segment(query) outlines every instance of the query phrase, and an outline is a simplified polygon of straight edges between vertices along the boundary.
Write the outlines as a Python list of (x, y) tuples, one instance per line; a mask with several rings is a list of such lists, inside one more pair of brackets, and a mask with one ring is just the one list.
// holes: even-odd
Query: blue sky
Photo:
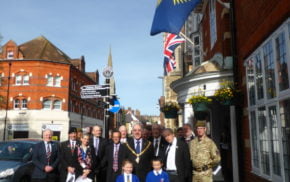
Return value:
[(37, 37), (43, 35), (55, 45), (72, 58), (78, 58), (84, 54), (86, 62), (86, 71), (94, 71), (98, 69), (100, 73), (106, 67), (110, 45), (112, 49), (113, 66), (117, 92), (120, 99), (121, 105), (135, 109), (139, 109), (142, 114), (159, 115), (159, 110), (157, 107), (158, 99), (162, 93), (162, 81), (156, 77), (163, 75), (162, 63), (163, 59), (162, 54), (162, 35), (150, 36), (150, 30), (156, 5), (156, 0), (6, 0), (1, 3), (1, 14), (0, 33), (3, 37), (2, 44), (6, 43), (10, 39), (14, 40), (17, 44), (21, 44)]

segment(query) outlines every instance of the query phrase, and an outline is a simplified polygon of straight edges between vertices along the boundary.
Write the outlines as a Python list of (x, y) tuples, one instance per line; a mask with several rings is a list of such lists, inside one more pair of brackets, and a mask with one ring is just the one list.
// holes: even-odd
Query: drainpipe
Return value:
[[(231, 127), (231, 135), (232, 155), (232, 160), (233, 178), (233, 182), (239, 182), (240, 177), (239, 170), (239, 157), (238, 152), (239, 154), (238, 145), (238, 136), (239, 136), (237, 128), (238, 128), (240, 119), (239, 114), (239, 107), (236, 103), (236, 105), (230, 107)], [(233, 67), (234, 83), (238, 83), (238, 66), (236, 38), (236, 30), (235, 13), (234, 9), (235, 7), (234, 0), (229, 0), (230, 6), (230, 21), (231, 41), (231, 49), (232, 55)], [(241, 102), (236, 102), (239, 103)]]
[(11, 67), (12, 63), (10, 59), (9, 61), (8, 65), (9, 64), (8, 79), (7, 93), (6, 98), (6, 109), (4, 123), (4, 128), (3, 137), (3, 141), (5, 141), (6, 137), (7, 123), (8, 111), (9, 107), (8, 109), (9, 105), (9, 100), (10, 86), (10, 82), (11, 76), (10, 78), (11, 71)]

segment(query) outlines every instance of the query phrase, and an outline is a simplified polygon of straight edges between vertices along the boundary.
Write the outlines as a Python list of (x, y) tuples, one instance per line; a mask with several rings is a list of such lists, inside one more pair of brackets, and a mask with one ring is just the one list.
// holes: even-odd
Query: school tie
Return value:
[(130, 182), (130, 175), (127, 175), (127, 182)]
[(75, 141), (71, 141), (71, 153), (73, 154), (75, 147)]
[(138, 140), (135, 142), (137, 143), (136, 148), (136, 153), (139, 154), (141, 149), (140, 148), (140, 141)]
[(113, 168), (114, 172), (117, 172), (118, 168), (118, 144), (114, 144), (115, 147), (113, 159)]

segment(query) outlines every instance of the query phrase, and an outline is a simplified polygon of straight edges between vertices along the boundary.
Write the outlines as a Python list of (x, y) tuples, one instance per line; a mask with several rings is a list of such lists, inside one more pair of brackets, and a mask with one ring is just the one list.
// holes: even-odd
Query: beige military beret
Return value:
[(204, 120), (198, 120), (195, 125), (196, 129), (198, 127), (206, 127), (206, 121)]

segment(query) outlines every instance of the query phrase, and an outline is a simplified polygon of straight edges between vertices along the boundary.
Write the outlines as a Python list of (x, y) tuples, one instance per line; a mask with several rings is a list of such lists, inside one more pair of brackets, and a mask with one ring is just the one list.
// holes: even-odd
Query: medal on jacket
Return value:
[(132, 153), (133, 154), (137, 157), (136, 158), (135, 160), (137, 164), (140, 162), (140, 156), (145, 153), (148, 149), (150, 147), (151, 143), (149, 140), (148, 143), (144, 150), (143, 150), (138, 154), (131, 148), (127, 142), (126, 141), (126, 145), (128, 148)]

